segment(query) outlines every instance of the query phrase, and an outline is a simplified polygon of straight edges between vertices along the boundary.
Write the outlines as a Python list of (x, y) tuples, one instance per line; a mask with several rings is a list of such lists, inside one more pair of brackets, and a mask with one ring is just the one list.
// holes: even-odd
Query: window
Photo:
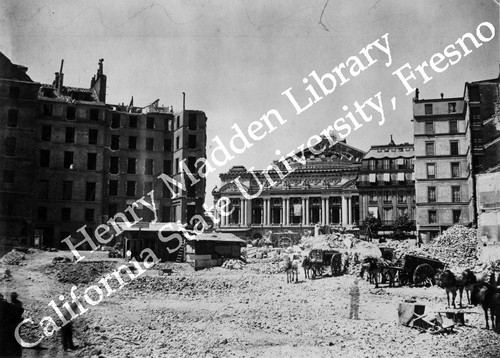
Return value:
[(197, 136), (195, 135), (189, 135), (188, 138), (188, 147), (191, 149), (196, 149), (197, 147)]
[(460, 187), (458, 186), (453, 186), (451, 187), (452, 191), (452, 202), (459, 202), (461, 201), (460, 192)]
[(129, 127), (132, 128), (137, 128), (137, 116), (133, 115), (135, 116), (129, 116)]
[(456, 178), (460, 177), (460, 164), (458, 163), (451, 163), (451, 176), (452, 178)]
[(10, 127), (17, 127), (18, 123), (18, 110), (16, 109), (9, 109), (8, 112), (8, 117), (7, 126)]
[(129, 136), (128, 144), (128, 148), (131, 149), (136, 149), (137, 147), (137, 137), (133, 136)]
[[(377, 195), (374, 193), (370, 193), (369, 196), (369, 201), (372, 202), (377, 202), (378, 200)], [(336, 199), (335, 197), (334, 199)]]
[(72, 200), (72, 187), (73, 182), (71, 181), (63, 181), (62, 192), (62, 200)]
[(437, 214), (436, 210), (429, 210), (428, 213), (428, 220), (429, 224), (433, 224), (437, 223)]
[(73, 169), (74, 152), (69, 151), (65, 151), (64, 154), (64, 160), (63, 167), (66, 169)]
[(147, 117), (146, 120), (146, 128), (149, 129), (154, 129), (155, 127), (155, 118), (153, 117)]
[(39, 180), (37, 184), (38, 188), (38, 199), (48, 199), (49, 197), (49, 181), (47, 180)]
[(192, 130), (196, 130), (197, 128), (197, 121), (196, 114), (189, 114), (188, 125), (188, 129)]
[(108, 216), (111, 217), (115, 215), (118, 211), (118, 209), (117, 204), (113, 203), (108, 205)]
[(94, 182), (86, 182), (85, 201), (95, 201), (96, 183)]
[(61, 219), (63, 222), (67, 222), (71, 221), (71, 208), (62, 208), (61, 211)]
[(88, 138), (88, 143), (92, 145), (96, 145), (97, 144), (98, 134), (98, 130), (96, 129), (89, 129)]
[(113, 129), (120, 128), (120, 114), (118, 113), (114, 113), (112, 114), (111, 127)]
[(50, 104), (44, 104), (43, 107), (43, 114), (46, 115), (52, 115), (53, 110), (53, 106)]
[(50, 150), (40, 150), (40, 167), (47, 167), (47, 169), (50, 165)]
[(68, 143), (74, 143), (75, 137), (75, 128), (71, 127), (66, 127), (65, 132), (65, 142)]
[(172, 173), (172, 162), (169, 160), (164, 160), (163, 163), (163, 173), (167, 175), (171, 175)]
[(89, 119), (92, 121), (97, 121), (99, 118), (99, 110), (97, 109), (90, 109), (89, 114)]
[(134, 181), (127, 181), (126, 190), (126, 195), (130, 197), (131, 197), (135, 196), (136, 186), (136, 182)]
[(425, 143), (426, 155), (429, 156), (433, 156), (434, 154), (434, 142), (427, 142)]
[(111, 149), (114, 150), (118, 150), (119, 148), (119, 135), (111, 135)]
[(179, 149), (180, 147), (180, 138), (178, 135), (176, 138), (176, 149)]
[(113, 174), (118, 174), (119, 172), (119, 157), (110, 157), (110, 173)]
[(428, 187), (428, 202), (436, 202), (436, 187)]
[(44, 125), (42, 126), (41, 135), (41, 140), (44, 141), (51, 141), (51, 128), (53, 128), (49, 125)]
[(118, 194), (118, 180), (109, 180), (108, 191), (108, 195), (111, 196), (117, 196)]
[(390, 193), (391, 192), (385, 191), (383, 193), (383, 201), (386, 202), (391, 202), (392, 199)]
[(452, 212), (453, 224), (457, 224), (460, 223), (461, 219), (461, 210), (453, 210)]
[(425, 113), (426, 115), (434, 113), (433, 112), (432, 104), (425, 104)]
[(402, 191), (401, 190), (398, 194), (398, 203), (406, 203), (407, 201), (406, 193)]
[(136, 174), (136, 159), (134, 158), (128, 158), (127, 167), (127, 173), (130, 174)]
[(458, 141), (450, 141), (450, 154), (453, 155), (459, 155), (459, 145)]
[(69, 107), (67, 107), (66, 118), (69, 120), (74, 120), (76, 115), (76, 108), (71, 106)]
[(146, 159), (145, 162), (145, 170), (144, 174), (148, 175), (152, 175), (153, 174), (153, 170), (154, 160), (152, 159)]
[(87, 156), (87, 170), (96, 170), (96, 167), (97, 153), (88, 153)]
[(94, 220), (94, 209), (88, 208), (86, 208), (85, 211), (85, 218), (84, 218), (86, 222), (93, 222)]
[(376, 160), (369, 160), (369, 170), (373, 171), (374, 169), (375, 171), (376, 164)]
[(154, 138), (146, 138), (146, 148), (144, 149), (149, 150), (151, 150), (152, 151), (154, 147)]
[(173, 168), (174, 172), (174, 173), (178, 173), (179, 169), (179, 158), (176, 158), (175, 161), (175, 167)]
[(427, 166), (427, 178), (430, 179), (434, 179), (435, 177), (435, 164), (433, 163), (428, 163)]
[(143, 191), (144, 195), (145, 195), (153, 190), (153, 183), (149, 181), (145, 182), (144, 183), (144, 189)]
[(3, 173), (3, 182), (6, 183), (14, 183), (15, 179), (15, 171), (13, 170), (4, 170)]
[(46, 221), (47, 219), (47, 207), (38, 207), (37, 210), (37, 219), (41, 221)]
[(454, 102), (452, 103), (448, 103), (448, 112), (451, 113), (455, 113), (456, 111), (456, 103)]
[(383, 169), (385, 170), (389, 170), (390, 168), (390, 160), (388, 159), (384, 159), (383, 162)]
[(450, 120), (449, 125), (449, 132), (453, 134), (456, 133), (458, 133), (458, 121), (456, 120)]
[(169, 139), (165, 139), (164, 142), (164, 151), (170, 152), (171, 150), (172, 152), (172, 141)]
[(170, 222), (170, 206), (162, 206), (162, 222)]
[(187, 161), (187, 165), (188, 169), (191, 173), (196, 173), (196, 163), (197, 157), (193, 157), (189, 156)]
[(180, 116), (177, 116), (176, 119), (176, 128), (179, 128), (180, 126)]
[(434, 123), (432, 122), (426, 122), (425, 125), (425, 134), (433, 134), (434, 132)]
[(20, 94), (20, 88), (16, 86), (10, 86), (9, 89), (9, 97), (12, 98), (19, 98)]
[(5, 143), (5, 155), (8, 156), (12, 157), (15, 156), (16, 150), (16, 137), (7, 137)]

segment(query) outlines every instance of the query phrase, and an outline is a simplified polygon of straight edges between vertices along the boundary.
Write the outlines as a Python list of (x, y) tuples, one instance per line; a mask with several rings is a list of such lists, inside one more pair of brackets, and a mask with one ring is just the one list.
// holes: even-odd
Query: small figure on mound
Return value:
[[(69, 321), (67, 324), (63, 325), (61, 329), (63, 349), (66, 351), (79, 349), (73, 342), (73, 324), (72, 317), (68, 310), (64, 310), (63, 316), (64, 314), (65, 319)], [(70, 305), (71, 310), (75, 313), (78, 313), (78, 308), (75, 302), (72, 302)]]
[(358, 283), (359, 279), (355, 278), (352, 285), (351, 284), (349, 293), (350, 297), (350, 310), (349, 319), (353, 319), (358, 320), (359, 311), (360, 293)]

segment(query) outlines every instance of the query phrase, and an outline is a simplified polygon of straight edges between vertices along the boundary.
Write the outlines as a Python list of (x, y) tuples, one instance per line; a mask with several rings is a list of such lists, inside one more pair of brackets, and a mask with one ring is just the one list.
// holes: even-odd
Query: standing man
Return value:
[(12, 292), (11, 295), (11, 304), (15, 305), (16, 306), (21, 308), (23, 307), (22, 302), (17, 299), (18, 295), (16, 292)]
[[(61, 330), (62, 338), (62, 342), (64, 351), (67, 351), (68, 349), (73, 350), (77, 349), (78, 347), (74, 345), (73, 340), (73, 326), (72, 317), (68, 310), (64, 310), (63, 314), (66, 320), (69, 321), (67, 324), (62, 326)], [(71, 310), (76, 313), (78, 312), (78, 308), (75, 302), (72, 302), (70, 305)]]
[(358, 283), (359, 279), (355, 278), (353, 283), (350, 287), (350, 310), (349, 319), (353, 319), (357, 320), (360, 318), (358, 317), (359, 311), (359, 303), (360, 295)]

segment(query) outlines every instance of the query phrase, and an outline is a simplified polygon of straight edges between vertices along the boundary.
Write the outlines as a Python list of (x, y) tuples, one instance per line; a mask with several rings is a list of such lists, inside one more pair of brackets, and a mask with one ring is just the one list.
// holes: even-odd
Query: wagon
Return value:
[(438, 260), (414, 255), (405, 255), (404, 260), (404, 264), (399, 273), (399, 279), (400, 285), (410, 284), (421, 285), (431, 282), (433, 285), (436, 272), (445, 268), (446, 264)]
[(309, 256), (308, 256), (312, 271), (312, 278), (322, 275), (328, 267), (331, 269), (331, 274), (334, 275), (340, 274), (342, 270), (341, 265), (342, 261), (340, 252), (335, 250), (330, 250), (314, 249), (310, 251)]

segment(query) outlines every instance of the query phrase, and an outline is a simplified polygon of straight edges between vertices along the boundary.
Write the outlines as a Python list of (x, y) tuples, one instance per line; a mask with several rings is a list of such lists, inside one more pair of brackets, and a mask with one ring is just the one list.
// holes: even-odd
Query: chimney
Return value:
[(420, 89), (416, 88), (415, 93), (415, 98), (413, 99), (418, 100), (419, 100), (419, 90)]
[(185, 97), (185, 92), (182, 92), (183, 96), (183, 111), (185, 111), (185, 99), (186, 95)]
[(53, 82), (53, 86), (55, 86), (57, 88), (59, 81), (59, 72), (55, 72), (55, 80)]
[(94, 89), (98, 95), (99, 101), (105, 103), (106, 99), (106, 90), (107, 78), (105, 74), (103, 72), (103, 63), (104, 59), (99, 59), (98, 66), (97, 74), (93, 76), (92, 80), (91, 81), (91, 89)]
[(63, 77), (64, 79), (63, 69), (64, 59), (62, 59), (60, 68), (59, 75), (57, 86), (57, 90), (60, 92), (62, 90), (63, 84)]
[(444, 97), (444, 93), (440, 93), (441, 99), (445, 98)]

